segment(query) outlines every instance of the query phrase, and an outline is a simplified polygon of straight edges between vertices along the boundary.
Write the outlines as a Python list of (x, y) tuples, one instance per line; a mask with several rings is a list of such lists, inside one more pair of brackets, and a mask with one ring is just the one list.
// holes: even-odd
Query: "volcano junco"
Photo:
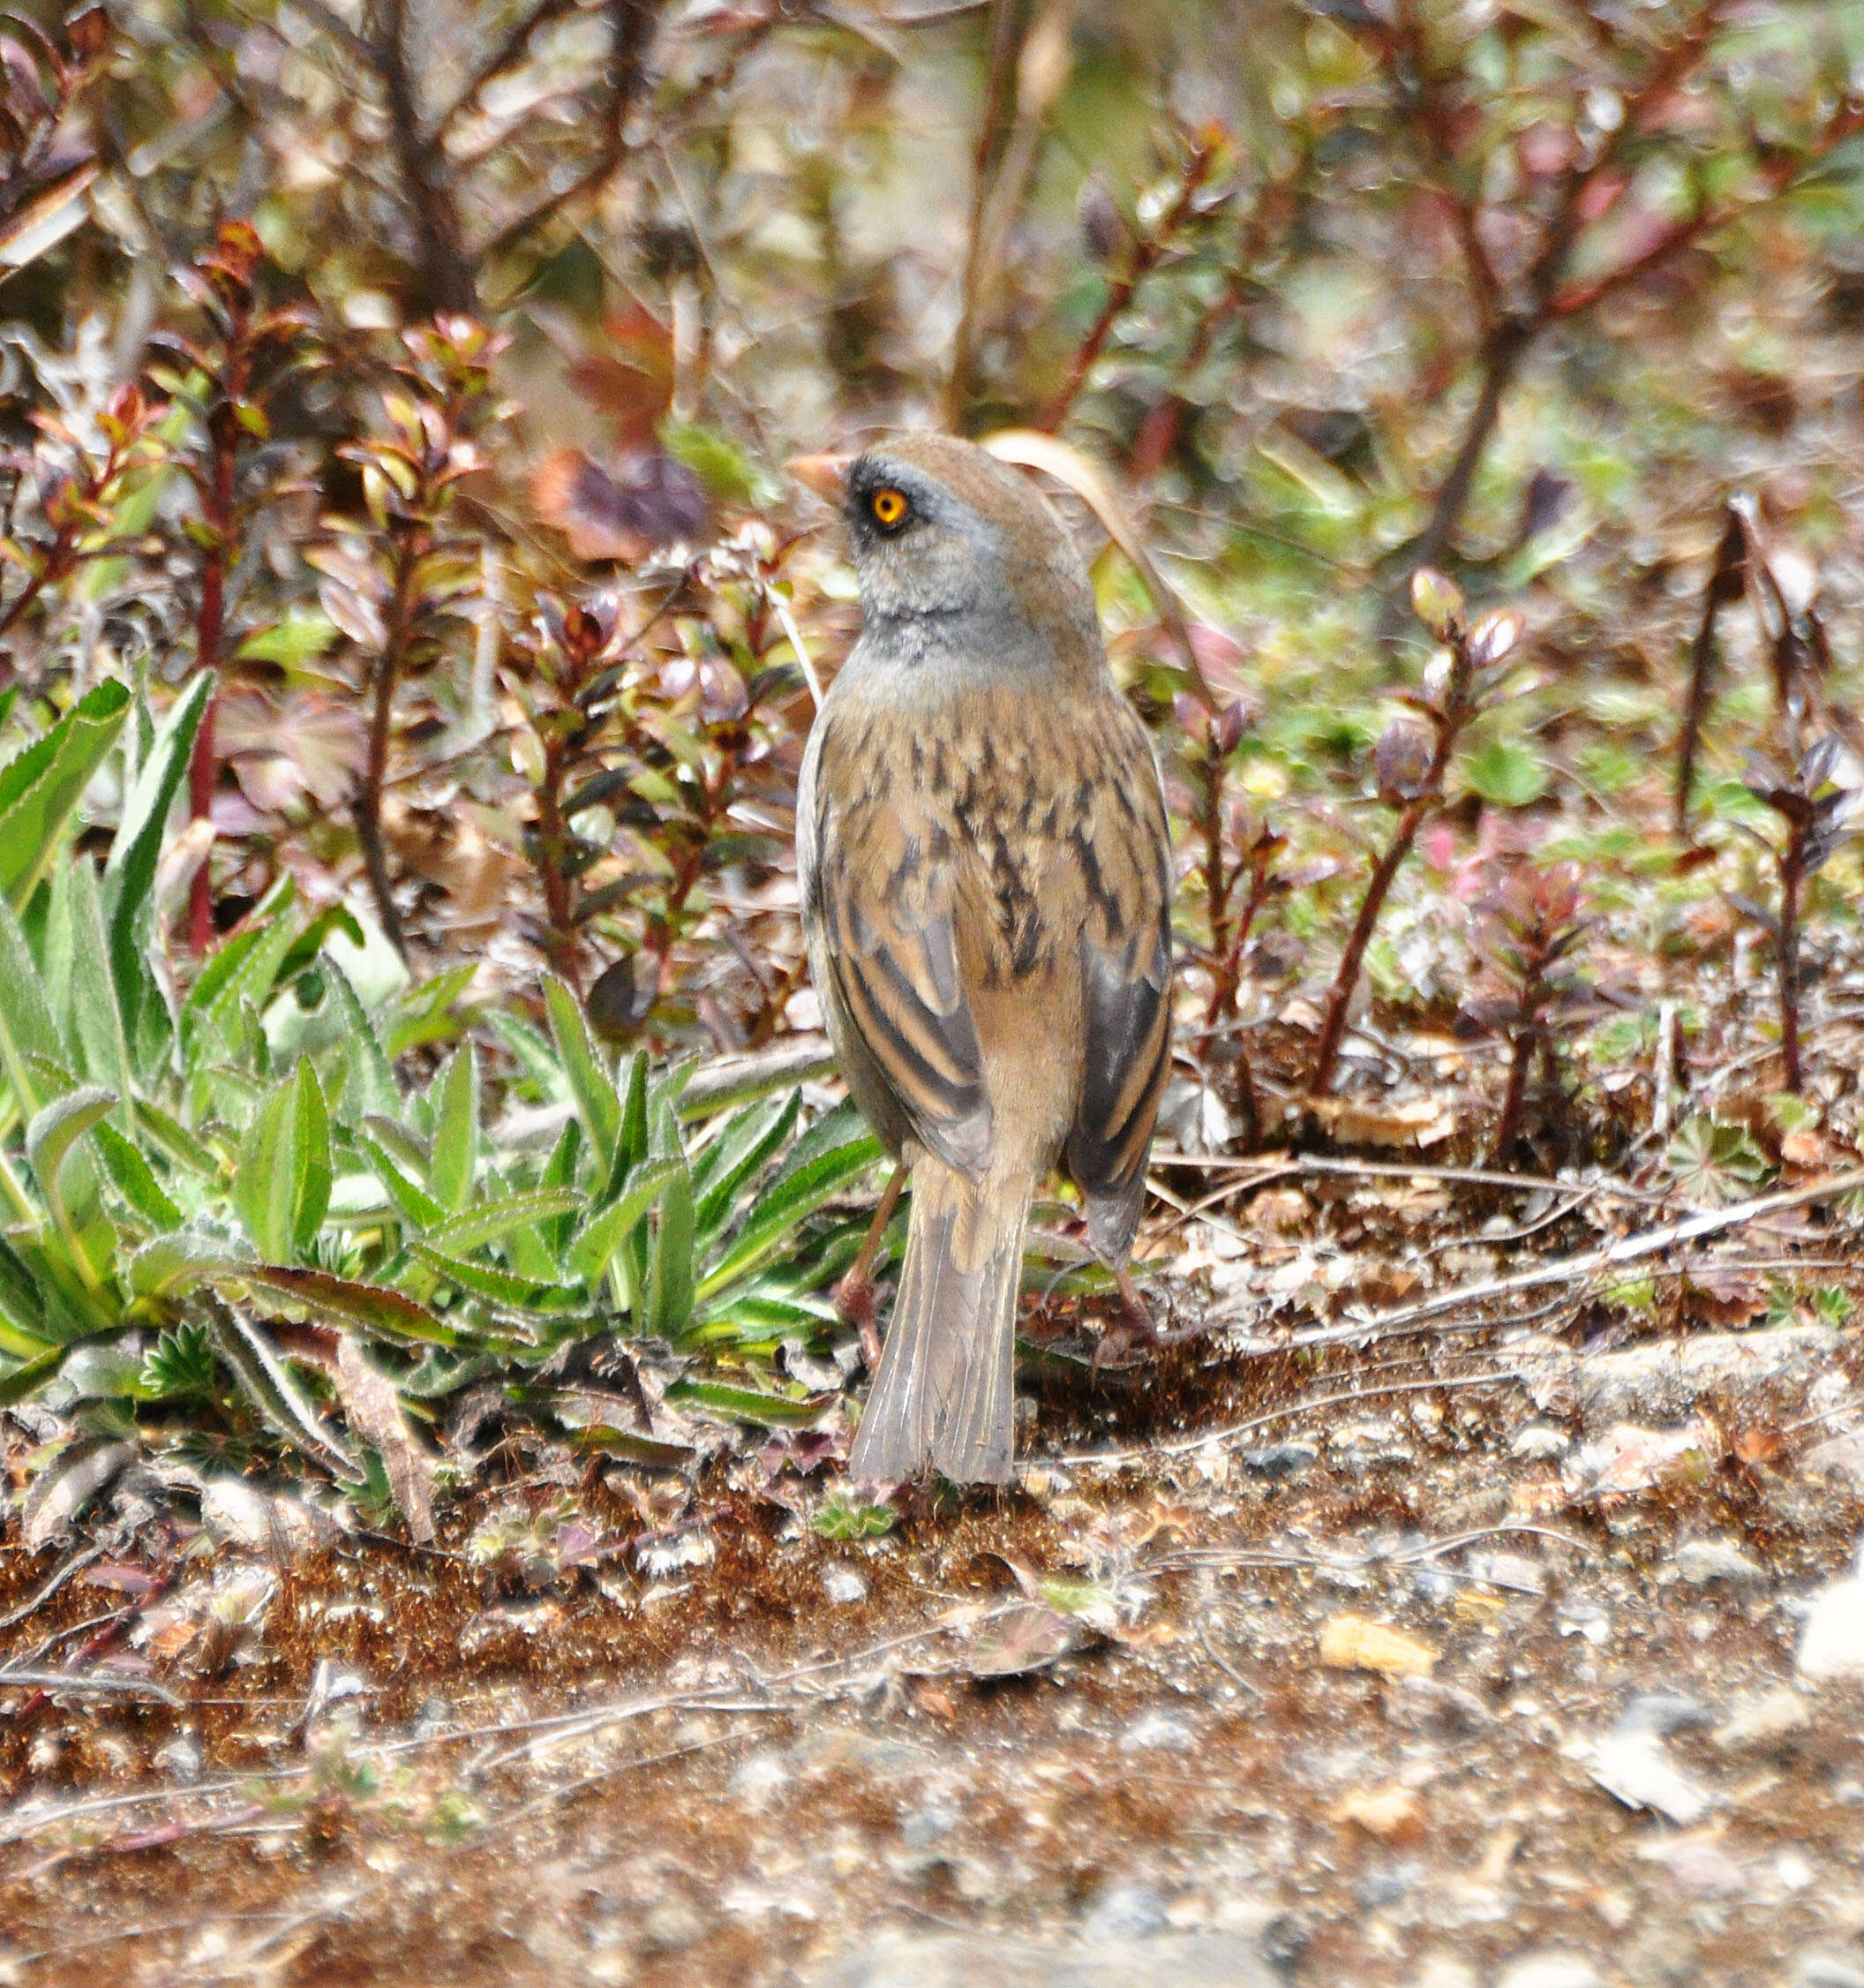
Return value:
[(956, 1482), (1005, 1480), (1012, 1472), (1014, 1333), (1024, 1233), (1033, 1193), (1061, 1160), (1081, 1191), (1093, 1246), (1122, 1271), (1142, 1205), (1144, 1169), (1169, 1062), (1170, 853), (1160, 777), (1148, 736), (1111, 678), (1086, 568), (1061, 520), (1027, 478), (967, 441), (917, 434), (849, 458), (807, 457), (792, 469), (840, 509), (853, 540), (864, 629), (817, 715), (802, 771), (797, 819), (800, 882), (812, 973), (849, 1089), (883, 1143), (913, 1171), (908, 1243), (881, 1364), (849, 1460), (857, 1479), (899, 1482), (931, 1466)]

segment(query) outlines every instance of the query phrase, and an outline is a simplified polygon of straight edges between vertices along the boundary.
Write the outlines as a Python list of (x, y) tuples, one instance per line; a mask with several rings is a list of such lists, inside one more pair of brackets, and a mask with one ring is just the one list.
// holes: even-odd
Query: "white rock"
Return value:
[(1531, 1461), (1547, 1461), (1563, 1455), (1568, 1447), (1568, 1438), (1564, 1431), (1551, 1424), (1541, 1422), (1529, 1422), (1515, 1432), (1509, 1443), (1509, 1453), (1516, 1458)]
[(1678, 1573), (1690, 1585), (1703, 1585), (1719, 1582), (1732, 1586), (1764, 1586), (1770, 1578), (1765, 1570), (1747, 1555), (1732, 1541), (1719, 1537), (1688, 1541), (1678, 1547), (1672, 1558)]
[(1801, 1678), (1816, 1683), (1832, 1679), (1864, 1675), (1864, 1555), (1860, 1555), (1860, 1573), (1828, 1585), (1811, 1598), (1802, 1631), (1796, 1668)]
[(1804, 1728), (1811, 1723), (1811, 1710), (1805, 1698), (1787, 1685), (1780, 1685), (1740, 1706), (1712, 1736), (1713, 1743), (1721, 1751), (1731, 1751), (1751, 1746), (1763, 1746)]
[(868, 1593), (868, 1581), (858, 1570), (845, 1563), (836, 1562), (825, 1566), (822, 1574), (822, 1585), (827, 1599), (837, 1605), (851, 1605), (865, 1600)]
[(1665, 1757), (1660, 1738), (1652, 1730), (1614, 1731), (1594, 1743), (1590, 1770), (1593, 1781), (1627, 1807), (1650, 1810), (1685, 1827), (1700, 1819), (1712, 1805), (1710, 1795), (1686, 1778)]
[(1508, 1964), (1498, 1978), (1497, 1988), (1599, 1988), (1601, 1977), (1592, 1962), (1582, 1955), (1558, 1951), (1527, 1954)]

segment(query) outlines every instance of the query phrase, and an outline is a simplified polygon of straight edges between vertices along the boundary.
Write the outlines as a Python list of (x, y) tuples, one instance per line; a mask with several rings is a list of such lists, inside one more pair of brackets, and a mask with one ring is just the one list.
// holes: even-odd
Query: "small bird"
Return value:
[(1160, 774), (1148, 735), (1110, 675), (1086, 569), (1061, 519), (1027, 478), (965, 441), (921, 433), (849, 457), (800, 458), (792, 472), (840, 508), (852, 538), (864, 627), (816, 716), (797, 800), (799, 875), (811, 970), (843, 1073), (867, 1120), (913, 1181), (907, 1246), (878, 1373), (849, 1460), (855, 1479), (898, 1483), (932, 1467), (953, 1482), (1003, 1482), (1012, 1472), (1014, 1334), (1025, 1227), (1033, 1192), (1062, 1160), (1082, 1194), (1092, 1246), (1122, 1276), (1142, 1205), (1145, 1166), (1169, 1061), (1170, 851)]

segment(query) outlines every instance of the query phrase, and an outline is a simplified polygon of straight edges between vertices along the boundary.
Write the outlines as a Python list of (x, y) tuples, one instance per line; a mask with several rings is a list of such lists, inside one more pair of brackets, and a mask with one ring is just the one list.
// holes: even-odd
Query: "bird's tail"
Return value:
[(931, 1155), (921, 1154), (913, 1163), (907, 1246), (880, 1366), (848, 1462), (851, 1476), (869, 1481), (900, 1482), (918, 1476), (928, 1465), (954, 1482), (1003, 1482), (1012, 1470), (1014, 1335), (1028, 1192), (1004, 1191), (995, 1183), (976, 1184)]

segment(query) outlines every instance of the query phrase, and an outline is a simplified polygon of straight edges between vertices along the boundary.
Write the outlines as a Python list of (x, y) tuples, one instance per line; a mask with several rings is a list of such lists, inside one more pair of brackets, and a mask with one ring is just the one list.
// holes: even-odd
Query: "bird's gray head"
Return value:
[(1067, 664), (1097, 660), (1101, 653), (1094, 595), (1083, 561), (1063, 522), (1028, 477), (971, 442), (935, 434), (905, 436), (849, 460), (818, 457), (793, 466), (800, 478), (838, 505), (850, 534), (863, 611), (870, 634), (886, 630), (903, 651), (923, 656), (949, 652), (1010, 663), (1024, 657)]

